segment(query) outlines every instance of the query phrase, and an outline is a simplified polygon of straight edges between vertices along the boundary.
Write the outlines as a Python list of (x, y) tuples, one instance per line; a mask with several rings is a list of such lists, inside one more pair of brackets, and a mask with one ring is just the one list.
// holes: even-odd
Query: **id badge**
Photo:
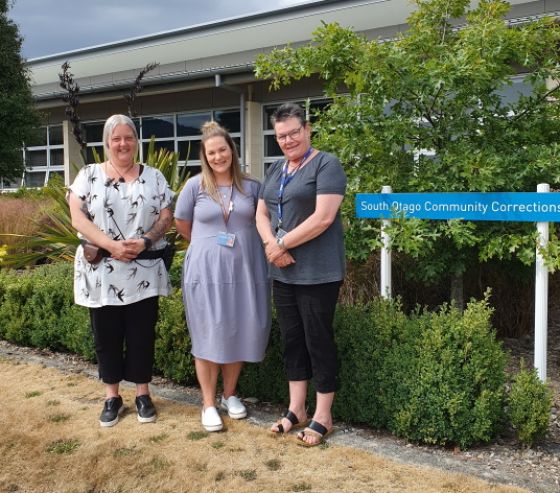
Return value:
[(287, 231), (286, 231), (281, 228), (277, 228), (276, 235), (276, 239), (280, 239), (284, 237), (287, 233)]
[(234, 246), (235, 242), (235, 234), (224, 232), (219, 232), (217, 236), (217, 242), (219, 245), (231, 248)]

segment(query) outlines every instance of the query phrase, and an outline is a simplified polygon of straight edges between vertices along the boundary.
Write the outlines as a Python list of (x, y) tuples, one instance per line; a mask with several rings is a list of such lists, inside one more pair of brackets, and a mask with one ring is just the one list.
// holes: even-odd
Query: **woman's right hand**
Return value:
[(117, 260), (125, 262), (129, 262), (135, 259), (138, 254), (137, 250), (134, 245), (126, 241), (119, 241), (113, 240), (109, 249), (108, 249), (111, 254), (111, 257)]
[(286, 252), (282, 255), (278, 257), (273, 261), (272, 260), (273, 265), (274, 265), (279, 268), (283, 268), (293, 264), (295, 263), (295, 260), (291, 254), (287, 251), (284, 251)]

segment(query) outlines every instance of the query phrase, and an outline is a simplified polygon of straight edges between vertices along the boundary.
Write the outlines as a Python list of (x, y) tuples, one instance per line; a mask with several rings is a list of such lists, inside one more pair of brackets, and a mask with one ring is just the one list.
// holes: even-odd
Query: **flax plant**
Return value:
[[(33, 235), (5, 235), (19, 237), (20, 241), (7, 248), (7, 254), (2, 257), (2, 267), (22, 268), (45, 262), (72, 261), (80, 239), (72, 225), (69, 207), (66, 197), (68, 190), (59, 180), (54, 180), (44, 190), (48, 200), (48, 205), (35, 223), (37, 233)], [(154, 167), (161, 171), (173, 191), (178, 195), (189, 176), (187, 167), (178, 165), (178, 153), (155, 147), (155, 137), (151, 137), (145, 161), (147, 165)], [(62, 72), (59, 76), (61, 81), (61, 86), (69, 93), (62, 98), (67, 104), (66, 112), (73, 127), (73, 135), (83, 151), (87, 145), (82, 138), (81, 120), (78, 113), (79, 101), (79, 87), (69, 70), (70, 66), (67, 62), (62, 65)], [(133, 105), (137, 94), (141, 89), (141, 80), (146, 73), (159, 65), (153, 63), (147, 65), (138, 75), (129, 94), (124, 96), (130, 114), (134, 114)], [(182, 248), (186, 246), (173, 227), (166, 235), (167, 241), (176, 248)], [(93, 149), (94, 163), (101, 163), (104, 159)]]

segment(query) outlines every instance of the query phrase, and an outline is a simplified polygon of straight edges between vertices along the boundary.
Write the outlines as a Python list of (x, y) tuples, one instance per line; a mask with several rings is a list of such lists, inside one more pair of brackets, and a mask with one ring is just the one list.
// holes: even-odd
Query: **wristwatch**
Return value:
[(153, 243), (151, 239), (146, 236), (142, 236), (141, 238), (144, 242), (145, 246), (145, 250), (149, 250), (151, 247)]
[(278, 237), (280, 238), (276, 238), (276, 242), (278, 246), (284, 249), (286, 248), (284, 244), (284, 242), (283, 237)]

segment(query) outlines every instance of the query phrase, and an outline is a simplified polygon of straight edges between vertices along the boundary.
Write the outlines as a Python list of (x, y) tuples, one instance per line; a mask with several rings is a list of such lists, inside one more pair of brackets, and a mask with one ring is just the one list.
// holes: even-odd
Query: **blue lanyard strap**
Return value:
[(282, 167), (282, 171), (281, 176), (280, 183), (277, 196), (278, 200), (277, 207), (278, 224), (277, 229), (281, 228), (282, 224), (282, 214), (283, 216), (282, 208), (283, 196), (285, 188), (291, 181), (294, 177), (297, 172), (308, 158), (314, 150), (311, 146), (302, 157), (298, 165), (292, 172), (288, 173), (288, 160), (285, 161)]

